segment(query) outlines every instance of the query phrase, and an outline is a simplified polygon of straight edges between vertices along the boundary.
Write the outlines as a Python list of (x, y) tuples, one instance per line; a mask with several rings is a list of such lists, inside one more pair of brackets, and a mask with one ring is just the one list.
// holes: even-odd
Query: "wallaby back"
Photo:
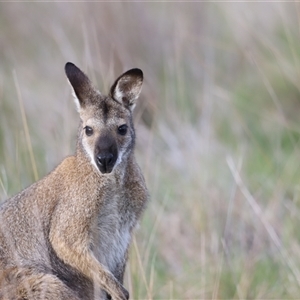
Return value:
[(114, 299), (128, 299), (129, 295), (123, 285), (123, 279), (128, 250), (133, 230), (144, 209), (148, 199), (148, 194), (144, 179), (134, 157), (134, 149), (135, 133), (133, 125), (132, 112), (141, 90), (143, 79), (142, 71), (138, 69), (129, 70), (118, 78), (113, 85), (108, 96), (103, 96), (92, 85), (87, 76), (72, 63), (67, 63), (65, 68), (66, 74), (72, 87), (80, 118), (75, 156), (69, 156), (48, 175), (13, 197), (5, 201), (0, 207), (0, 299), (104, 299), (109, 295)]

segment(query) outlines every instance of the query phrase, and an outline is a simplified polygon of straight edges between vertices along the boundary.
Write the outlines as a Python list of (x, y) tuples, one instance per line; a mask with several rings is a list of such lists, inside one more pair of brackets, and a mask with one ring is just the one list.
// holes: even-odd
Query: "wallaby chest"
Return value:
[[(127, 257), (126, 253), (131, 239), (131, 227), (134, 225), (126, 219), (125, 222), (122, 218), (122, 213), (123, 209), (120, 210), (120, 202), (124, 201), (123, 194), (116, 193), (105, 199), (105, 200), (101, 206), (92, 231), (91, 242), (91, 249), (97, 260), (119, 280), (120, 268), (126, 263)], [(101, 296), (106, 299), (105, 293)]]
[(132, 207), (134, 200), (132, 193), (127, 189), (125, 185), (119, 185), (114, 182), (114, 185), (110, 184), (109, 187), (109, 191), (102, 196), (101, 203), (99, 207), (99, 212), (92, 229), (91, 247), (97, 259), (111, 271), (115, 270), (117, 266), (125, 260), (126, 252), (131, 239), (131, 232), (136, 223), (138, 211), (132, 210)]

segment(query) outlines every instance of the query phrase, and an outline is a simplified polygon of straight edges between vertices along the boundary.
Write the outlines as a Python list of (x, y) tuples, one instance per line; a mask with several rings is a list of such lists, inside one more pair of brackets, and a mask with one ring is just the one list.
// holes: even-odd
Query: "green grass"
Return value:
[(145, 81), (140, 102), (135, 112), (137, 133), (136, 153), (146, 178), (151, 195), (151, 201), (137, 232), (127, 269), (126, 285), (134, 299), (298, 299), (300, 290), (300, 237), (298, 226), (300, 219), (300, 88), (299, 5), (295, 3), (98, 3), (0, 3), (0, 200), (4, 200), (53, 169), (63, 157), (74, 152), (78, 118), (63, 69), (65, 63), (70, 60), (83, 68), (105, 93), (117, 75), (130, 68), (139, 67), (144, 71)]

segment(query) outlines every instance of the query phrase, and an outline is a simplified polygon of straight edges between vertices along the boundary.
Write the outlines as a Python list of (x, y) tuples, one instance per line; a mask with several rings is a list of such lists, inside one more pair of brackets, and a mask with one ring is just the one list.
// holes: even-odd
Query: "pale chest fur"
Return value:
[[(94, 254), (98, 260), (112, 272), (116, 269), (116, 267), (124, 261), (131, 238), (131, 232), (136, 222), (136, 217), (133, 211), (128, 210), (128, 202), (131, 199), (126, 199), (125, 195), (121, 193), (116, 192), (109, 195), (100, 208), (99, 213), (92, 232), (92, 243), (91, 247)], [(127, 202), (127, 205), (122, 205)]]

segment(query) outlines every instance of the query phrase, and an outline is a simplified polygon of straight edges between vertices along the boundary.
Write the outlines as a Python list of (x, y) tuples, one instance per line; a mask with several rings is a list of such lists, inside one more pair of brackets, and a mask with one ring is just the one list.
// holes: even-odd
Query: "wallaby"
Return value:
[(141, 69), (131, 69), (119, 77), (112, 86), (108, 96), (102, 95), (92, 84), (86, 75), (72, 63), (67, 63), (64, 70), (72, 87), (75, 100), (80, 117), (76, 151), (75, 155), (67, 157), (50, 173), (15, 196), (5, 201), (0, 207), (0, 299), (5, 300), (78, 299), (105, 299), (124, 300), (130, 296), (123, 285), (123, 277), (130, 243), (133, 231), (147, 203), (148, 194), (144, 179), (134, 156), (135, 133), (132, 112), (142, 87), (143, 75)]

